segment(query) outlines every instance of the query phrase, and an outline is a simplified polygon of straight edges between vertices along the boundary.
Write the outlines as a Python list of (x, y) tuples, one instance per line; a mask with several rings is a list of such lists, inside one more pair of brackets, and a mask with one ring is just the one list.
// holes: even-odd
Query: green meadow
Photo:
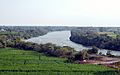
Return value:
[(63, 58), (52, 57), (46, 56), (43, 54), (33, 51), (29, 51), (21, 50), (10, 48), (1, 48), (0, 51), (0, 75), (119, 75), (114, 69), (99, 65), (83, 64), (85, 65), (81, 64), (77, 64), (67, 63), (66, 62), (67, 59)]

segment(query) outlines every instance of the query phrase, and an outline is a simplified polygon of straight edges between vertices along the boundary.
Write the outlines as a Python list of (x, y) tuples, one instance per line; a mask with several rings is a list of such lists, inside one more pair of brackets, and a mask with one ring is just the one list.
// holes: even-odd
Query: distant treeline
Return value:
[(6, 35), (12, 38), (17, 37), (23, 38), (26, 39), (33, 37), (35, 37), (43, 35), (51, 31), (58, 31), (67, 30), (71, 30), (75, 27), (66, 27), (52, 26), (0, 26), (0, 35)]
[[(71, 31), (71, 35), (70, 40), (77, 43), (82, 44), (86, 46), (95, 46), (99, 48), (106, 49), (115, 50), (120, 51), (120, 35), (116, 33), (118, 33), (120, 33), (116, 31), (115, 33), (114, 29), (113, 32), (111, 28), (111, 31), (108, 27), (108, 29), (104, 28), (106, 29), (105, 31), (103, 27), (101, 30), (101, 31), (100, 33), (100, 28), (98, 31), (83, 29), (84, 30), (79, 29), (73, 30)], [(109, 32), (107, 31), (110, 30)], [(116, 37), (113, 37), (114, 36)]]

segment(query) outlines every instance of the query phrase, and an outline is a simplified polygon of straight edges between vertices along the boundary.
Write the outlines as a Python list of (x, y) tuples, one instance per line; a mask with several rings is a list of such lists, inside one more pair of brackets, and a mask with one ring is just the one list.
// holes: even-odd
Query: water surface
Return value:
[[(71, 36), (70, 31), (53, 31), (55, 32), (50, 32), (45, 35), (37, 37), (31, 38), (25, 41), (41, 44), (52, 43), (57, 45), (60, 46), (69, 46), (73, 48), (77, 51), (81, 51), (81, 50), (90, 48), (91, 47), (86, 47), (80, 44), (75, 43), (71, 41), (70, 41), (69, 37)], [(120, 55), (120, 51), (111, 51), (112, 54), (116, 55)], [(98, 51), (101, 52), (104, 54), (106, 54), (107, 50), (103, 49)]]

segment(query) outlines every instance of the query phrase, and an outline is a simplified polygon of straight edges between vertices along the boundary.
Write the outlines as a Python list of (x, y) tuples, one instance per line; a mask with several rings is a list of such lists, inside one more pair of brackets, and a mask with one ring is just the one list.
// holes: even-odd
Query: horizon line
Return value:
[[(120, 27), (120, 25), (113, 24), (109, 25), (111, 24), (99, 24), (101, 25), (97, 24), (84, 24), (86, 25), (78, 24), (74, 24), (76, 25), (70, 24), (0, 24), (0, 26), (56, 26), (60, 27), (58, 26), (62, 27), (60, 26), (72, 27)], [(100, 26), (98, 26), (98, 25), (99, 25)]]

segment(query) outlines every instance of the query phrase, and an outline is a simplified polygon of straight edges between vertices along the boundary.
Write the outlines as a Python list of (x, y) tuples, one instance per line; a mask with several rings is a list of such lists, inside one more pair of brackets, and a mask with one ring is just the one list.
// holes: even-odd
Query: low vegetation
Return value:
[(106, 67), (98, 65), (82, 64), (78, 64), (66, 63), (66, 60), (68, 59), (64, 58), (48, 57), (44, 55), (34, 51), (27, 51), (11, 48), (1, 48), (0, 51), (0, 75), (118, 75), (118, 71), (117, 73), (116, 70)]
[(113, 32), (97, 32), (97, 34), (104, 35), (111, 37), (115, 39), (117, 38), (117, 34), (116, 34)]

